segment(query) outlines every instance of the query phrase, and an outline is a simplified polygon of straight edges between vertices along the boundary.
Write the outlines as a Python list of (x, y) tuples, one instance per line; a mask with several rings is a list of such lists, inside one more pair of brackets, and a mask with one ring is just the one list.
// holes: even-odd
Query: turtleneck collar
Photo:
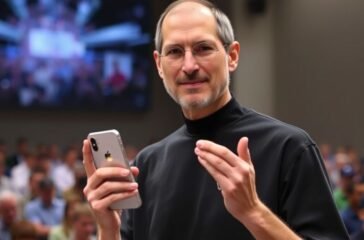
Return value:
[(217, 130), (236, 120), (239, 116), (242, 117), (242, 111), (238, 102), (233, 98), (230, 101), (217, 111), (206, 117), (199, 119), (195, 120), (191, 120), (184, 118), (188, 133), (192, 135), (208, 135)]

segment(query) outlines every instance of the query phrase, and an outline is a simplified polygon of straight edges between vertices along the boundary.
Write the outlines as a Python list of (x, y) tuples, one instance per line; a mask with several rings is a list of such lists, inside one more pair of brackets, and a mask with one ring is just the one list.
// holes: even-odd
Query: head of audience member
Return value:
[(37, 156), (31, 152), (28, 152), (23, 155), (24, 157), (24, 162), (31, 171), (32, 171), (32, 169), (36, 168), (38, 160), (37, 161)]
[(351, 164), (347, 164), (343, 166), (342, 167), (340, 170), (340, 184), (342, 188), (346, 188), (344, 187), (348, 186), (354, 182), (355, 171), (352, 165)]
[(69, 147), (65, 152), (63, 158), (64, 163), (68, 166), (72, 168), (73, 168), (76, 163), (78, 160), (78, 151), (77, 149), (73, 147)]
[(58, 161), (60, 157), (59, 146), (56, 144), (50, 144), (49, 147), (48, 151), (49, 157), (53, 163), (53, 161)]
[(72, 229), (74, 236), (75, 239), (82, 240), (88, 240), (94, 234), (96, 229), (95, 225), (95, 221), (91, 210), (88, 204), (86, 203), (80, 203), (76, 205), (75, 205), (73, 210), (72, 223)]
[(355, 170), (351, 164), (347, 164), (343, 166), (342, 167), (340, 170), (340, 175), (342, 178), (346, 178), (350, 179), (354, 177), (355, 175)]
[(39, 183), (39, 196), (44, 206), (50, 206), (55, 196), (55, 187), (53, 182), (51, 178), (45, 177)]
[(14, 193), (10, 191), (6, 190), (3, 190), (5, 191), (0, 192), (0, 219), (4, 228), (5, 228), (9, 230), (13, 223), (17, 220), (18, 216), (18, 196)]
[(320, 151), (322, 156), (324, 160), (331, 160), (332, 156), (332, 150), (330, 144), (326, 143), (321, 143), (319, 147), (320, 147)]
[(346, 153), (342, 152), (339, 152), (335, 154), (335, 161), (336, 169), (339, 171), (341, 171), (342, 168), (347, 165), (351, 165), (352, 164), (350, 160), (350, 159)]
[(346, 196), (348, 200), (348, 203), (350, 207), (354, 212), (358, 213), (358, 211), (360, 207), (361, 200), (363, 196), (363, 187), (361, 184), (351, 183), (347, 188), (345, 192)]
[(29, 179), (29, 191), (30, 195), (29, 197), (30, 199), (34, 199), (40, 196), (39, 183), (40, 185), (41, 180), (45, 178), (46, 176), (46, 174), (42, 169), (38, 168), (37, 168), (32, 171), (30, 176)]
[(41, 169), (45, 172), (47, 176), (50, 174), (51, 168), (51, 161), (48, 155), (49, 154), (39, 154), (37, 157), (37, 168)]

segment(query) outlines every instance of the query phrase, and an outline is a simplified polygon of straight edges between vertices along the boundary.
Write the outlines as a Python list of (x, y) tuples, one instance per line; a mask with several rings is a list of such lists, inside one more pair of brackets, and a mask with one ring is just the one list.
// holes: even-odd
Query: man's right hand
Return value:
[(84, 189), (84, 193), (88, 201), (95, 216), (98, 227), (98, 231), (99, 239), (120, 239), (120, 227), (121, 225), (120, 212), (109, 208), (110, 204), (116, 201), (128, 198), (137, 194), (138, 192), (138, 187), (137, 183), (133, 183), (126, 181), (119, 180), (117, 181), (114, 179), (125, 179), (131, 172), (136, 177), (139, 173), (138, 168), (132, 166), (130, 170), (120, 167), (108, 167), (96, 168), (94, 164), (91, 152), (90, 143), (88, 140), (84, 140), (83, 145), (83, 161), (87, 177), (87, 184)]

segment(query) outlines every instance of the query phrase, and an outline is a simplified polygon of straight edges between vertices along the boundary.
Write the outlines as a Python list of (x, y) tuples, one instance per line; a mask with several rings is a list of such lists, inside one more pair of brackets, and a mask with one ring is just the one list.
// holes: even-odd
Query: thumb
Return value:
[(88, 177), (89, 177), (95, 172), (96, 168), (93, 161), (93, 157), (92, 157), (90, 144), (89, 140), (85, 139), (83, 142), (83, 146), (82, 150), (83, 154), (83, 162), (84, 166), (87, 176)]
[(248, 162), (249, 163), (251, 163), (250, 152), (248, 146), (248, 138), (246, 137), (242, 137), (239, 141), (237, 148), (237, 152), (239, 157), (244, 160)]

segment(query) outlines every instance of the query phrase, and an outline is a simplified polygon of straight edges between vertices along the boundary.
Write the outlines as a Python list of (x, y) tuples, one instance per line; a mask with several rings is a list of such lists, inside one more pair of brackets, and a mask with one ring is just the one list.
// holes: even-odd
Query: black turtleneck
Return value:
[(220, 128), (224, 128), (228, 124), (237, 120), (243, 117), (244, 113), (243, 113), (242, 109), (240, 109), (239, 105), (233, 97), (228, 103), (216, 112), (208, 116), (201, 119), (195, 120), (191, 120), (184, 118), (185, 123), (188, 132), (192, 135), (204, 135), (212, 132), (212, 129), (216, 130)]
[(246, 108), (240, 107), (236, 100), (232, 99), (221, 109), (209, 116), (198, 120), (191, 120), (185, 119), (185, 124), (173, 133), (162, 140), (144, 149), (137, 157), (136, 164), (141, 171), (138, 177), (139, 189), (143, 203), (140, 209), (124, 211), (122, 229), (123, 240), (185, 240), (190, 239), (207, 240), (216, 240), (227, 239), (231, 240), (254, 239), (246, 228), (229, 214), (225, 208), (222, 196), (217, 188), (216, 183), (204, 168), (200, 165), (194, 152), (195, 142), (200, 139), (207, 139), (225, 146), (236, 153), (237, 144), (240, 138), (246, 135), (249, 139), (249, 147), (256, 174), (256, 186), (259, 198), (276, 214), (296, 232), (307, 239), (348, 239), (343, 226), (332, 199), (327, 176), (320, 156), (315, 144), (307, 134), (302, 130)]

